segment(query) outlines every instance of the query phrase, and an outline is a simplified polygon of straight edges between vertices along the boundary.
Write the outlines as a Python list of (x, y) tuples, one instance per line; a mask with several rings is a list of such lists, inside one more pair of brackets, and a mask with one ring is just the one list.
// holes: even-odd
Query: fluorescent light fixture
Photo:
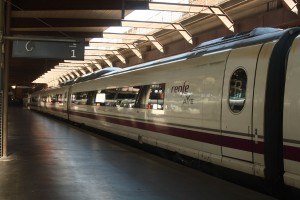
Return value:
[(82, 64), (92, 62), (89, 60), (80, 61), (72, 60), (64, 60), (65, 63), (71, 63), (78, 64)]
[(162, 22), (158, 22), (142, 21), (133, 21), (121, 20), (122, 26), (135, 27), (139, 28), (143, 28), (160, 29), (174, 29), (174, 28), (171, 24), (171, 23)]
[(85, 59), (89, 60), (88, 59), (94, 60), (97, 59), (101, 59), (100, 55), (94, 56), (86, 56), (85, 54)]
[(71, 70), (75, 70), (79, 68), (77, 67), (72, 67), (64, 66), (61, 66), (53, 68), (56, 69), (60, 69)]
[(153, 3), (149, 2), (149, 9), (152, 10), (166, 11), (181, 12), (194, 13), (213, 14), (213, 12), (208, 8), (211, 6), (201, 5), (181, 4), (163, 3)]
[(81, 67), (85, 64), (75, 63), (59, 63), (59, 66), (72, 67)]
[(293, 12), (298, 15), (297, 3), (292, 0), (283, 0), (284, 4)]
[(110, 33), (103, 33), (103, 37), (106, 38), (115, 39), (119, 38), (117, 39), (135, 40), (147, 40), (144, 36), (146, 35), (140, 34), (126, 34)]
[(105, 50), (91, 49), (86, 50), (88, 49), (85, 50), (85, 55), (89, 56), (102, 55), (109, 54), (113, 54), (113, 52), (109, 50)]
[(127, 44), (125, 43), (120, 43), (104, 42), (91, 42), (90, 40), (89, 45), (92, 48), (97, 48), (105, 50), (118, 50), (116, 49), (121, 48), (125, 46)]

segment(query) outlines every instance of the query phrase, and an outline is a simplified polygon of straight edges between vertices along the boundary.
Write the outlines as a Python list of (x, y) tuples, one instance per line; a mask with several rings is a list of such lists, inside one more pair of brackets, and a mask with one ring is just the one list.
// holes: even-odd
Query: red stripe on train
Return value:
[[(112, 117), (103, 116), (87, 113), (82, 113), (71, 111), (70, 110), (70, 114), (78, 116), (107, 122), (116, 124), (135, 128), (159, 133), (197, 141), (211, 144), (231, 148), (246, 151), (262, 154), (264, 154), (264, 143), (262, 142), (255, 143), (254, 141), (245, 139), (237, 138), (221, 135), (217, 135), (200, 131), (196, 131), (179, 128), (172, 127), (146, 123), (147, 122), (140, 122), (132, 120), (120, 119)], [(284, 145), (284, 158), (295, 161), (300, 162), (300, 148)], [(52, 110), (61, 112), (65, 113), (68, 111), (64, 110), (55, 108), (47, 108)]]
[(260, 142), (257, 144), (250, 140), (231, 137), (214, 134), (204, 132), (200, 131), (195, 131), (181, 128), (177, 128), (168, 126), (164, 126), (155, 124), (149, 124), (149, 123), (117, 118), (97, 115), (88, 113), (81, 113), (70, 111), (70, 114), (82, 117), (103, 121), (116, 124), (135, 128), (150, 131), (178, 137), (192, 140), (221, 146), (247, 151), (263, 154), (264, 150), (263, 142)]

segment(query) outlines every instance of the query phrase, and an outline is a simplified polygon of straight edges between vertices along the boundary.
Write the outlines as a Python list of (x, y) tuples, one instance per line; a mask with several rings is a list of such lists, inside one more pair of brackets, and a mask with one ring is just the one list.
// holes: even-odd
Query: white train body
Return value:
[[(155, 62), (126, 69), (95, 79), (60, 88), (33, 93), (31, 97), (37, 99), (36, 105), (32, 108), (79, 123), (126, 137), (137, 141), (221, 166), (263, 178), (270, 182), (281, 182), (295, 188), (300, 189), (300, 94), (296, 89), (300, 84), (300, 37), (296, 37), (299, 33), (299, 29), (293, 29), (289, 31), (275, 31), (272, 36), (265, 37), (257, 42), (246, 42), (242, 45), (224, 46), (218, 49), (210, 44), (193, 52), (159, 62)], [(274, 65), (280, 66), (283, 70), (287, 69), (286, 74), (277, 72)], [(55, 101), (46, 100), (53, 96), (57, 97)], [(276, 79), (279, 73), (281, 81)]]

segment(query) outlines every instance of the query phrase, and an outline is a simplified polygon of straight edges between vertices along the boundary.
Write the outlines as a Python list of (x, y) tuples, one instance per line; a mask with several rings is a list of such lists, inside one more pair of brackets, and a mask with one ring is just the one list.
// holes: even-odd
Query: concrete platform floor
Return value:
[(0, 200), (170, 200), (221, 200), (270, 200), (274, 198), (256, 192), (202, 173), (198, 171), (188, 168), (128, 146), (79, 129), (68, 124), (22, 108), (9, 108), (9, 157), (0, 159)]

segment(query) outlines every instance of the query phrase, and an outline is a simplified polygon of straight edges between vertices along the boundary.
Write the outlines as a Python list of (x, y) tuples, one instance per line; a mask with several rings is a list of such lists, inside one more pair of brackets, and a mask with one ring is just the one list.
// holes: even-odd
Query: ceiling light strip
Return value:
[(189, 43), (193, 44), (192, 37), (192, 35), (184, 28), (182, 24), (178, 23), (157, 22), (149, 21), (135, 21), (123, 20), (122, 22), (122, 26), (132, 27), (141, 28), (161, 29), (173, 30), (177, 30)]
[(190, 4), (184, 4), (164, 3), (149, 3), (149, 9), (152, 10), (166, 11), (179, 12), (195, 13), (208, 14), (215, 14), (230, 31), (234, 32), (233, 21), (222, 9), (221, 7), (217, 6), (198, 5)]
[(298, 11), (297, 4), (299, 3), (297, 3), (292, 0), (283, 0), (283, 3), (293, 12), (298, 15)]

